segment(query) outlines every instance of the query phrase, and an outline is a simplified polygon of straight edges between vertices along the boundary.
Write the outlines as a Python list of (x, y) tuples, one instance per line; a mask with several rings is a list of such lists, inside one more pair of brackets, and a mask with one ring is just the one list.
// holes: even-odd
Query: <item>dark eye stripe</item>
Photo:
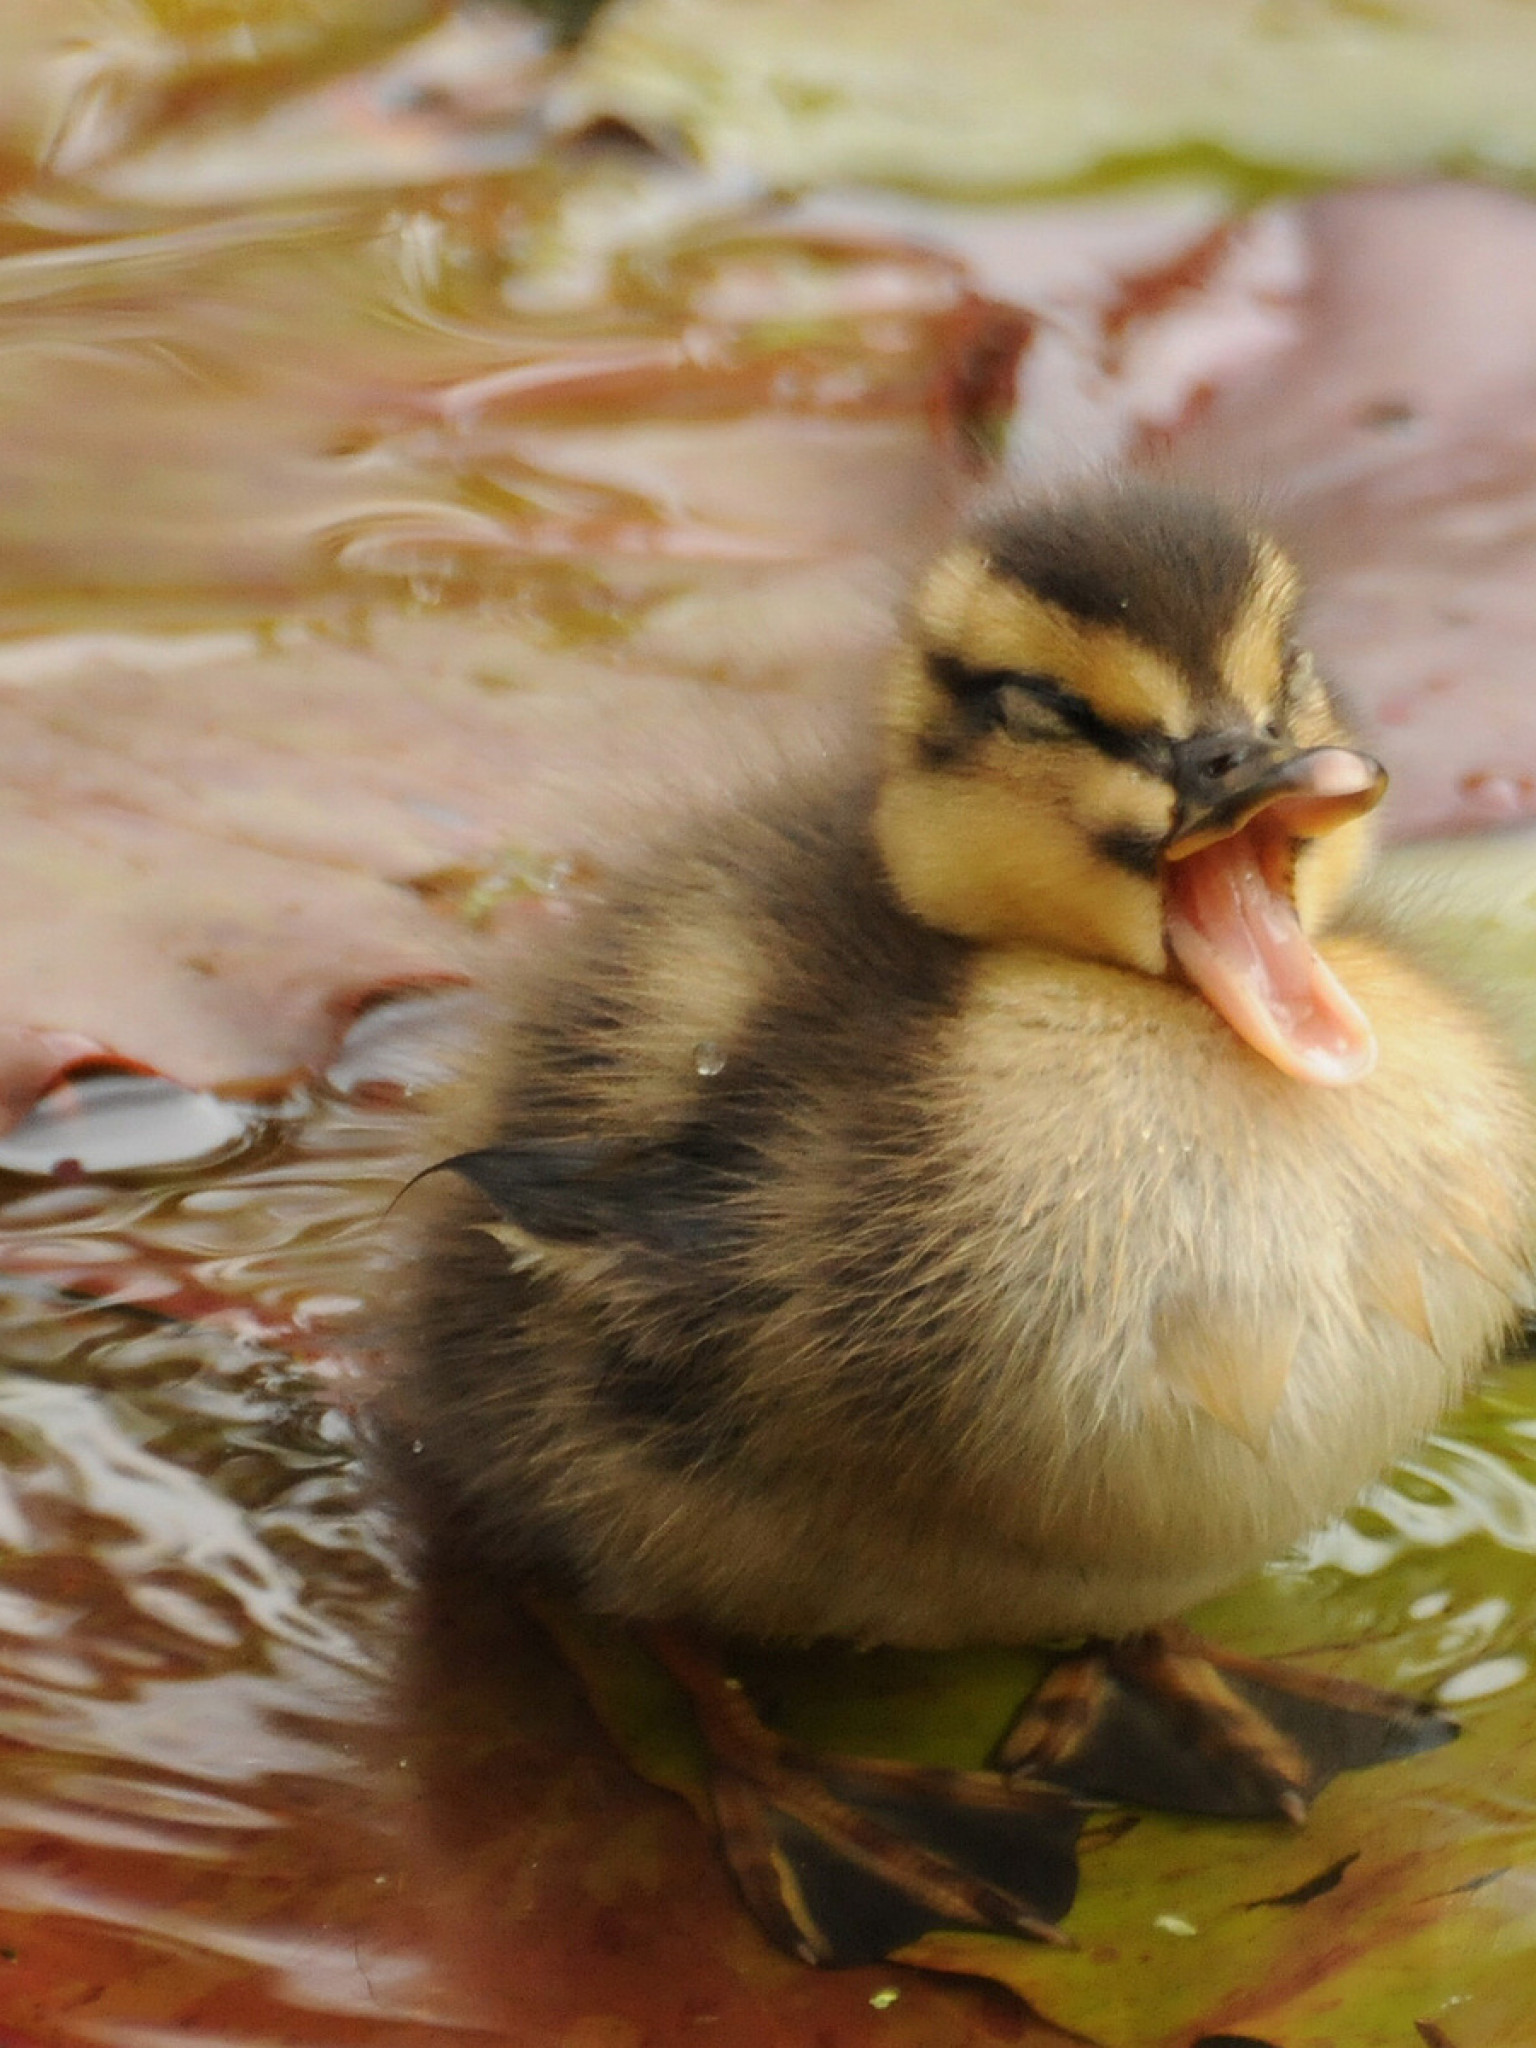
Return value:
[(1129, 827), (1108, 829), (1095, 836), (1094, 847), (1105, 859), (1139, 877), (1149, 879), (1157, 876), (1162, 840), (1155, 833)]
[(1020, 691), (1032, 698), (1068, 732), (1111, 758), (1130, 762), (1163, 777), (1172, 771), (1169, 739), (1154, 727), (1122, 727), (1100, 717), (1086, 700), (1047, 675), (1013, 670), (974, 668), (952, 654), (930, 653), (926, 657), (930, 675), (962, 705), (979, 708), (1005, 688)]

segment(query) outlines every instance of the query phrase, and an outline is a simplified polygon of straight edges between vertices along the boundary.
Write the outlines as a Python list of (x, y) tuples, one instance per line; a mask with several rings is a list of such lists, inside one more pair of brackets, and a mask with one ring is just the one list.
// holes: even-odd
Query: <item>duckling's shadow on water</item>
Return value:
[[(406, 1770), (403, 1823), (430, 1920), (432, 1944), (494, 2024), (513, 2026), (517, 2041), (562, 2041), (572, 2025), (599, 2011), (669, 2042), (707, 2024), (736, 2048), (763, 2048), (782, 2039), (785, 2019), (857, 2042), (884, 2008), (869, 2002), (891, 1983), (890, 1965), (814, 1972), (772, 1950), (735, 1893), (710, 1837), (704, 1760), (683, 1700), (623, 1632), (580, 1621), (582, 1668), (568, 1638), (556, 1649), (548, 1625), (562, 1611), (540, 1601), (536, 1617), (522, 1583), (441, 1546), (420, 1553), (412, 1625), (401, 1648), (393, 1711), (380, 1737), (396, 1775)], [(902, 2019), (938, 2048), (992, 2040), (1059, 2040), (1013, 1991), (979, 1979), (900, 1972)], [(840, 1711), (826, 1657), (760, 1654), (754, 1669), (779, 1705), (806, 1715), (808, 1697), (826, 1695), (831, 1718)], [(952, 1658), (915, 1658), (939, 1675)], [(623, 1753), (609, 1729), (626, 1723)], [(867, 1690), (878, 1717), (879, 1683)]]
[[(551, 2029), (583, 1979), (576, 2010), (590, 2010), (603, 2001), (603, 1977), (618, 1958), (630, 1957), (626, 2004), (650, 1990), (646, 1976), (686, 1975), (687, 1924), (712, 1887), (725, 1888), (685, 1807), (644, 1785), (625, 1766), (586, 1706), (579, 1689), (507, 1578), (435, 1551), (418, 1559), (419, 1582), (407, 1637), (401, 1647), (390, 1736), (409, 1775), (411, 1847), (429, 1871), (434, 1938), (447, 1947), (456, 1968), (493, 2009), (506, 2005), (526, 2019), (544, 2002)], [(657, 1870), (665, 1868), (679, 1907), (654, 1894)]]

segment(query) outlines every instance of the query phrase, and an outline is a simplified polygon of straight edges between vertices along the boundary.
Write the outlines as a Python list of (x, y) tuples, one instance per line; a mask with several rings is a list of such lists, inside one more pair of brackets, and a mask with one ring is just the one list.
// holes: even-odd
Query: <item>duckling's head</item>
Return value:
[(1380, 765), (1354, 749), (1330, 693), (1292, 637), (1299, 579), (1276, 543), (1206, 497), (1138, 481), (986, 517), (939, 559), (920, 587), (889, 697), (886, 761), (876, 820), (881, 851), (896, 890), (911, 911), (935, 927), (990, 945), (1043, 945), (1161, 977), (1183, 974), (1254, 1048), (1297, 1079), (1336, 1084), (1360, 1078), (1375, 1061), (1369, 1024), (1310, 942), (1342, 903), (1368, 849), (1367, 814), (1386, 788)]

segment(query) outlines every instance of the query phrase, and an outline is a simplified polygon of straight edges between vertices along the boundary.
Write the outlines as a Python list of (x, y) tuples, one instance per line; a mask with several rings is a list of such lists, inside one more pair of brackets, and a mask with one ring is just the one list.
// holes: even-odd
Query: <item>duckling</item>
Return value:
[[(494, 1017), (407, 1260), (396, 1408), (460, 1533), (495, 1562), (637, 1624), (691, 1697), (720, 1764), (720, 1830), (747, 1900), (773, 1936), (816, 1961), (836, 1951), (784, 1849), (813, 1835), (922, 1918), (1052, 1934), (1072, 1895), (1070, 1793), (1296, 1817), (1332, 1771), (1443, 1741), (1450, 1724), (1399, 1697), (1292, 1675), (1201, 1646), (1169, 1621), (1338, 1513), (1456, 1400), (1508, 1333), (1524, 1291), (1536, 1186), (1536, 1121), (1515, 1067), (1480, 1016), (1349, 913), (1385, 781), (1295, 636), (1299, 577), (1280, 546), (1217, 502), (1154, 482), (1115, 482), (983, 513), (919, 584), (875, 731), (670, 826)], [(1087, 1639), (1023, 1711), (993, 1773), (935, 1773), (792, 1753), (684, 1630), (923, 1647)], [(931, 1818), (938, 1808), (987, 1826), (1005, 1809), (1030, 1824), (1037, 1853), (988, 1876)]]

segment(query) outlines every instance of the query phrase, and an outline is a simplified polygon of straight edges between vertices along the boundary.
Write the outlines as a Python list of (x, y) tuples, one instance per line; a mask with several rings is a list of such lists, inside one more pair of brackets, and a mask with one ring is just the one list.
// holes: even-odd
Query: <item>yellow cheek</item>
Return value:
[[(1160, 885), (1111, 863), (1092, 844), (1097, 823), (1082, 814), (1082, 779), (1063, 775), (1042, 774), (1027, 797), (1002, 777), (937, 778), (914, 773), (892, 777), (881, 792), (876, 833), (897, 893), (913, 913), (940, 929), (989, 944), (1033, 943), (1161, 974), (1165, 969)], [(1104, 811), (1104, 827), (1137, 826), (1118, 806)]]
[(1095, 758), (1073, 775), (1071, 809), (1083, 832), (1091, 838), (1105, 831), (1132, 831), (1162, 837), (1172, 829), (1175, 805), (1174, 793), (1168, 784), (1125, 763)]

